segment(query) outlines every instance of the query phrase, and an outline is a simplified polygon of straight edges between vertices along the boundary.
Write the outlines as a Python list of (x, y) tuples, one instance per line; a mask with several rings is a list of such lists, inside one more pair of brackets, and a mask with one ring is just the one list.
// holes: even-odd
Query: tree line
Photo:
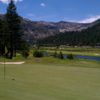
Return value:
[(61, 45), (76, 46), (94, 46), (99, 45), (100, 47), (100, 22), (98, 22), (98, 23), (91, 27), (90, 27), (87, 29), (80, 31), (66, 32), (57, 34), (57, 35), (52, 36), (39, 40), (38, 39), (38, 44), (41, 45)]

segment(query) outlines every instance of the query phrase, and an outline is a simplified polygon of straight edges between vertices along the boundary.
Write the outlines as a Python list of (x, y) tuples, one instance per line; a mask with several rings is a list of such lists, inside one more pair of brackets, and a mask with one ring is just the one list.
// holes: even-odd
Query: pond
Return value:
[[(73, 57), (80, 59), (85, 59), (89, 60), (100, 61), (100, 57), (92, 56), (80, 55), (76, 55)], [(63, 55), (66, 60), (67, 56), (67, 55), (65, 54)]]
[[(73, 57), (80, 59), (85, 59), (89, 60), (100, 61), (100, 57), (92, 56), (80, 55), (76, 55)], [(48, 56), (53, 55), (53, 53), (44, 52), (44, 56)], [(63, 55), (66, 60), (67, 58), (67, 54), (65, 54)]]
[(100, 57), (92, 56), (85, 56), (81, 55), (77, 55), (74, 57), (82, 59), (86, 59), (91, 60), (100, 61)]

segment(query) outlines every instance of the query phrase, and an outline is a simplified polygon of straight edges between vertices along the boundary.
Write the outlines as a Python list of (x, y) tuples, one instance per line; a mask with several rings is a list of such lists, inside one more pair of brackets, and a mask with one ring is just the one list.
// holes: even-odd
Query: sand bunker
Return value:
[(22, 62), (7, 62), (3, 63), (5, 62), (0, 62), (0, 64), (11, 64), (18, 65), (26, 63), (24, 61)]

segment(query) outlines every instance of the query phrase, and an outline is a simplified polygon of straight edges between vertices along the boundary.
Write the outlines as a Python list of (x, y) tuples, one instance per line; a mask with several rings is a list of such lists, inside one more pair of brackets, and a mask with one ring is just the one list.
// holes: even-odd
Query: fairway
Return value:
[(100, 0), (77, 0), (73, 2), (75, 0), (0, 0), (0, 100), (100, 100)]
[[(69, 64), (67, 66), (67, 63), (62, 65), (63, 64), (54, 64), (50, 63), (48, 64), (38, 63), (18, 65), (6, 65), (6, 80), (4, 80), (3, 73), (3, 65), (0, 65), (0, 100), (100, 100), (100, 70), (99, 65), (100, 63), (92, 62), (91, 67), (90, 66), (90, 62), (86, 61), (86, 63), (85, 65), (81, 65), (80, 61), (77, 65)], [(86, 64), (89, 64), (88, 65), (90, 67), (86, 67)]]

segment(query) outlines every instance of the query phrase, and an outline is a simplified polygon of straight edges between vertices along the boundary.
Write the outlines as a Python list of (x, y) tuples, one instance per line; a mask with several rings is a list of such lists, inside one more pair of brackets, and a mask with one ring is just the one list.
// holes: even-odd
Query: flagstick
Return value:
[(4, 58), (4, 81), (6, 78), (6, 69), (5, 60), (5, 56)]

